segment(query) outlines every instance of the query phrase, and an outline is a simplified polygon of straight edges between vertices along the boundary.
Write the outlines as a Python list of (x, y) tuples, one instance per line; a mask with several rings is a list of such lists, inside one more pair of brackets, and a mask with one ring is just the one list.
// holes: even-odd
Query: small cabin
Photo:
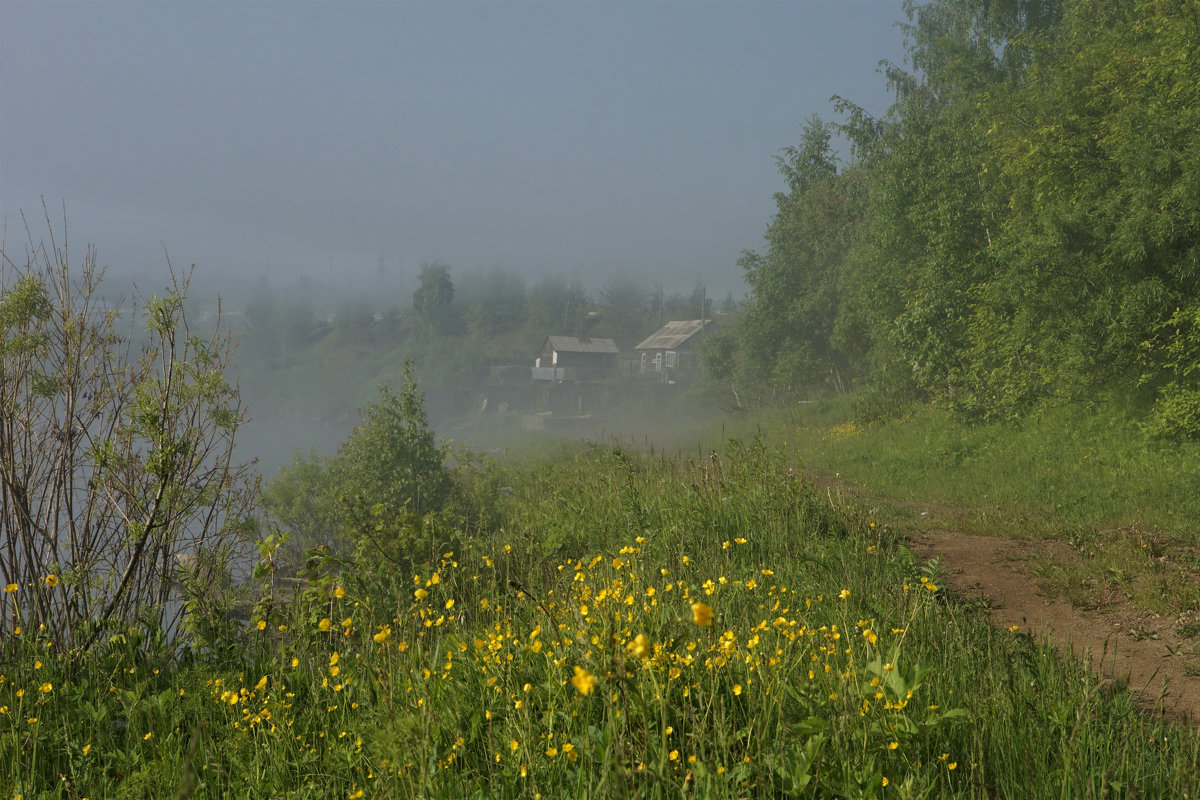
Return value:
[(649, 376), (658, 376), (665, 380), (672, 380), (679, 375), (700, 370), (699, 349), (705, 331), (712, 327), (712, 320), (669, 321), (634, 348), (639, 354), (639, 373)]
[(566, 336), (548, 336), (543, 343), (540, 355), (536, 358), (532, 373), (534, 380), (557, 381), (597, 379), (603, 377), (613, 369), (619, 350), (613, 339)]

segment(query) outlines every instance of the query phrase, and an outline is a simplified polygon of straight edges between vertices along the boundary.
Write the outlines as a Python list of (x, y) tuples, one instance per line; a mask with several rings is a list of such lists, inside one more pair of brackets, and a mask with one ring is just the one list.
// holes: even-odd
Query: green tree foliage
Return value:
[(163, 634), (179, 621), (182, 605), (169, 602), (181, 573), (205, 573), (208, 587), (219, 585), (227, 562), (251, 538), (252, 486), (248, 467), (233, 460), (234, 437), (244, 418), (237, 391), (223, 376), (232, 348), (221, 332), (205, 338), (191, 334), (184, 311), (188, 280), (174, 277), (164, 296), (141, 297), (122, 327), (122, 311), (99, 300), (100, 275), (93, 250), (88, 249), (81, 269), (71, 269), (66, 245), (60, 249), (52, 238), (50, 246), (31, 246), (21, 264), (0, 251), (0, 532), (0, 574), (17, 589), (5, 600), (16, 624), (33, 631), (43, 626), (49, 641), (78, 657), (107, 637), (135, 629), (152, 634), (138, 638), (145, 644), (164, 641)]
[(397, 395), (388, 386), (380, 386), (380, 399), (362, 410), (363, 420), (341, 446), (331, 468), (331, 476), (344, 500), (355, 506), (382, 504), (392, 515), (406, 509), (418, 515), (441, 509), (449, 497), (452, 485), (449, 473), (444, 464), (446, 453), (436, 444), (424, 410), (424, 397), (416, 382), (412, 359), (405, 364), (404, 383)]
[(1162, 393), (1158, 427), (1189, 430), (1187, 407), (1200, 382), (1179, 360), (1195, 333), (1187, 318), (1200, 290), (1200, 73), (1200, 6), (1184, 0), (935, 0), (906, 4), (909, 67), (884, 66), (897, 100), (881, 120), (838, 97), (834, 103), (845, 119), (836, 129), (851, 141), (853, 161), (841, 171), (829, 148), (830, 129), (814, 117), (798, 144), (777, 159), (788, 190), (780, 194), (763, 253), (747, 253), (740, 262), (753, 292), (738, 326), (736, 357), (715, 372), (740, 380), (748, 391), (789, 395), (820, 390), (824, 374), (846, 375), (892, 395), (933, 398), (969, 419), (1018, 418), (1041, 402), (1083, 398), (1141, 380)]
[(296, 567), (303, 552), (310, 548), (323, 545), (331, 546), (340, 541), (345, 527), (344, 517), (330, 472), (331, 458), (313, 451), (307, 454), (296, 454), (290, 462), (281, 467), (273, 479), (263, 487), (263, 505), (268, 510), (275, 525), (290, 536), (283, 549), (283, 553), (291, 563), (287, 566)]
[(713, 319), (713, 298), (708, 296), (706, 286), (698, 280), (692, 291), (687, 293), (679, 292), (665, 293), (661, 284), (650, 297), (647, 312), (657, 325), (673, 320)]
[(600, 322), (591, 335), (613, 338), (622, 350), (630, 350), (656, 326), (656, 320), (649, 315), (649, 293), (643, 284), (629, 276), (618, 276), (611, 279), (601, 290), (599, 302)]
[(484, 338), (496, 336), (521, 328), (525, 322), (527, 285), (519, 275), (499, 269), (494, 269), (486, 273), (468, 273), (460, 280), (456, 300), (464, 312), (469, 334)]
[(527, 350), (531, 352), (537, 349), (548, 335), (583, 335), (587, 324), (587, 314), (592, 304), (581, 283), (576, 279), (569, 283), (563, 277), (550, 275), (542, 278), (530, 287), (526, 304), (526, 332), (523, 340)]
[(450, 308), (454, 298), (454, 286), (450, 276), (450, 266), (438, 262), (428, 262), (421, 265), (419, 284), (413, 295), (413, 311), (420, 322), (423, 332), (428, 336), (447, 333), (452, 326), (453, 318)]
[(309, 548), (326, 545), (347, 555), (360, 535), (391, 531), (411, 530), (410, 518), (443, 510), (453, 493), (453, 481), (446, 463), (447, 451), (436, 443), (425, 414), (423, 394), (418, 386), (411, 358), (405, 363), (404, 382), (397, 394), (386, 386), (379, 387), (380, 399), (361, 410), (362, 422), (354, 429), (333, 457), (325, 458), (316, 454), (298, 455), (265, 487), (264, 502), (278, 528), (292, 535), (286, 551), (293, 564)]
[[(987, 416), (996, 407), (997, 381), (1022, 364), (994, 339), (992, 323), (1010, 309), (985, 309), (975, 316), (984, 287), (998, 269), (992, 246), (996, 223), (996, 205), (988, 203), (984, 171), (986, 141), (979, 124), (978, 105), (985, 92), (1019, 83), (1028, 51), (1022, 43), (1025, 30), (1051, 23), (1055, 16), (1047, 3), (940, 0), (919, 6), (909, 2), (908, 44), (913, 75), (890, 66), (887, 74), (898, 98), (883, 126), (852, 125), (850, 133), (867, 134), (857, 141), (874, 181), (866, 261), (866, 284), (876, 289), (877, 312), (863, 315), (886, 324), (888, 359), (905, 364), (917, 389), (966, 413)], [(1028, 403), (1031, 394), (1025, 391), (1009, 408)]]
[(297, 356), (318, 337), (319, 326), (312, 306), (311, 287), (307, 279), (300, 280), (287, 292), (278, 295), (266, 278), (260, 278), (247, 301), (244, 314), (246, 330), (241, 338), (245, 341), (245, 356), (256, 359), (261, 363), (273, 366), (285, 366), (295, 361)]
[(833, 342), (834, 327), (840, 303), (838, 269), (850, 245), (858, 216), (853, 207), (854, 193), (847, 191), (849, 181), (838, 176), (838, 160), (831, 147), (832, 128), (815, 116), (806, 123), (800, 146), (785, 148), (777, 163), (790, 191), (775, 195), (777, 213), (768, 227), (766, 253), (746, 252), (739, 261), (752, 292), (752, 301), (738, 320), (738, 333), (740, 354), (739, 379), (749, 388), (777, 393), (802, 393), (836, 385), (844, 361)]
[(1191, 2), (1081, 2), (1067, 3), (1057, 37), (1037, 42), (1028, 80), (1018, 89), (990, 98), (990, 137), (994, 142), (989, 171), (994, 172), (996, 201), (1011, 209), (996, 244), (1003, 268), (993, 288), (1015, 308), (1007, 330), (1029, 342), (1058, 382), (1085, 390), (1128, 382), (1147, 343), (1162, 342), (1156, 332), (1164, 321), (1177, 328), (1174, 310), (1195, 300), (1200, 282), (1200, 83), (1194, 78), (1200, 68), (1200, 10)]
[(332, 326), (332, 335), (341, 343), (349, 345), (365, 345), (370, 343), (375, 325), (375, 314), (370, 303), (364, 298), (344, 300), (339, 306), (333, 317)]
[(1143, 361), (1148, 367), (1141, 382), (1155, 384), (1157, 395), (1147, 422), (1147, 428), (1158, 436), (1177, 439), (1200, 438), (1200, 301), (1193, 300), (1189, 307), (1178, 309), (1166, 320), (1156, 327), (1155, 337), (1144, 345), (1145, 356)]

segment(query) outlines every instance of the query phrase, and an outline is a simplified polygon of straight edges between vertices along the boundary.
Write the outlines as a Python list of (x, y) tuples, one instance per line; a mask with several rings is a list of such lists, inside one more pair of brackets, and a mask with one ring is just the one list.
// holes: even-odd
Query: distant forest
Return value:
[[(714, 302), (702, 286), (672, 294), (632, 278), (615, 279), (592, 295), (578, 282), (550, 276), (531, 284), (506, 271), (454, 273), (444, 264), (424, 264), (411, 307), (380, 313), (378, 301), (348, 301), (333, 316), (316, 315), (307, 300), (287, 301), (264, 288), (247, 305), (242, 360), (272, 369), (303, 361), (313, 345), (403, 346), (430, 385), (472, 385), (486, 376), (488, 364), (531, 360), (548, 333), (614, 338), (625, 352), (666, 320), (718, 316), (719, 324), (703, 346), (707, 395), (723, 405), (772, 404), (853, 391), (864, 416), (889, 415), (920, 401), (945, 405), (966, 421), (1017, 420), (1043, 405), (1111, 398), (1130, 403), (1153, 433), (1169, 437), (1200, 437), (1200, 3), (1195, 0), (934, 0), (906, 5), (908, 66), (880, 65), (896, 99), (881, 118), (835, 95), (836, 122), (810, 117), (797, 143), (776, 156), (784, 183), (761, 250), (745, 252), (739, 262), (751, 291), (740, 303), (729, 295)], [(834, 137), (849, 143), (847, 159), (838, 157)]]
[(433, 261), (421, 265), (418, 287), (408, 299), (380, 295), (345, 299), (332, 311), (317, 308), (305, 283), (277, 291), (264, 280), (250, 296), (240, 317), (235, 372), (285, 371), (326, 358), (333, 351), (350, 349), (360, 361), (374, 354), (387, 362), (384, 371), (397, 377), (405, 356), (415, 357), (424, 384), (441, 387), (480, 386), (488, 375), (489, 367), (502, 364), (532, 364), (548, 335), (612, 338), (627, 355), (643, 339), (668, 321), (701, 319), (732, 313), (738, 306), (731, 293), (715, 303), (701, 282), (687, 292), (667, 291), (661, 284), (650, 286), (631, 276), (615, 277), (597, 290), (589, 291), (578, 281), (547, 275), (530, 284), (515, 273), (500, 269), (455, 273), (449, 265)]
[[(1200, 433), (1200, 8), (1195, 0), (938, 0), (907, 4), (906, 42), (912, 71), (882, 65), (896, 100), (883, 118), (873, 117), (846, 98), (832, 98), (841, 121), (833, 124), (811, 117), (798, 144), (777, 157), (785, 182), (761, 252), (745, 252), (740, 262), (752, 292), (735, 327), (709, 341), (709, 376), (763, 401), (858, 388), (864, 412), (886, 414), (913, 401), (937, 401), (969, 420), (1017, 419), (1044, 403), (1074, 402), (1118, 393), (1139, 403), (1152, 430), (1164, 436), (1194, 436)], [(829, 143), (835, 134), (849, 140), (851, 158), (841, 162)]]

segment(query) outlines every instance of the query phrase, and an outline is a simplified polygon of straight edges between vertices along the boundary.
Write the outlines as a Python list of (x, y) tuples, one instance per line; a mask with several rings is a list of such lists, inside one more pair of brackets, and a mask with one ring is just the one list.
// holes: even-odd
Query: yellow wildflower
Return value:
[(58, 576), (52, 573), (45, 577), (45, 581), (46, 585), (52, 588), (57, 586), (60, 582)]
[(595, 688), (596, 679), (594, 675), (576, 664), (574, 668), (574, 675), (571, 680), (574, 686), (580, 694), (586, 696)]
[(702, 602), (694, 602), (691, 606), (694, 624), (701, 626), (711, 626), (713, 621), (713, 608)]
[(645, 659), (649, 653), (650, 645), (648, 637), (643, 633), (639, 633), (627, 647), (630, 653), (640, 659)]

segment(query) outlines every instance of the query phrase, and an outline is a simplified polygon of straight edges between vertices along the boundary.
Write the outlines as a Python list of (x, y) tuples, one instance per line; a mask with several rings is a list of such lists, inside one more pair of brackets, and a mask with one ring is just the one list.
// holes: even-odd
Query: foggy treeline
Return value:
[[(858, 388), (864, 414), (889, 414), (913, 401), (941, 402), (968, 420), (1015, 419), (1046, 403), (1087, 401), (1108, 395), (1131, 401), (1156, 433), (1171, 436), (1200, 435), (1200, 81), (1200, 5), (1189, 0), (1001, 0), (939, 0), (910, 7), (906, 36), (912, 72), (889, 63), (882, 66), (896, 99), (885, 116), (874, 118), (848, 99), (834, 98), (838, 122), (811, 118), (799, 142), (778, 155), (784, 181), (762, 251), (745, 253), (740, 262), (753, 294), (737, 325), (710, 340), (705, 372), (754, 400), (775, 401)], [(836, 134), (851, 142), (851, 158), (839, 160), (830, 142)]]
[[(530, 283), (516, 273), (500, 269), (457, 272), (452, 266), (433, 261), (422, 265), (419, 286), (409, 295), (399, 291), (381, 295), (365, 292), (331, 301), (306, 278), (281, 287), (263, 278), (240, 308), (225, 316), (238, 327), (243, 358), (271, 369), (289, 366), (316, 345), (402, 345), (418, 358), (438, 352), (438, 357), (422, 365), (422, 378), (436, 385), (470, 385), (486, 374), (487, 361), (532, 360), (548, 335), (612, 338), (625, 352), (668, 320), (712, 318), (714, 311), (731, 312), (737, 305), (731, 293), (716, 303), (700, 282), (689, 292), (666, 291), (661, 284), (650, 286), (630, 277), (616, 278), (591, 291), (578, 280), (548, 275)], [(447, 345), (455, 355), (444, 358)]]
[[(332, 450), (358, 420), (358, 409), (376, 399), (379, 385), (400, 385), (405, 359), (413, 358), (425, 392), (455, 391), (470, 394), (477, 403), (493, 367), (522, 367), (527, 375), (547, 336), (606, 338), (616, 341), (624, 359), (635, 359), (634, 345), (669, 321), (727, 316), (737, 305), (731, 293), (715, 302), (699, 281), (688, 291), (673, 290), (621, 276), (590, 290), (578, 280), (550, 275), (528, 282), (516, 273), (500, 269), (460, 272), (446, 263), (423, 263), (414, 291), (344, 292), (338, 297), (304, 277), (287, 284), (262, 278), (248, 296), (225, 301), (221, 323), (230, 327), (239, 346), (230, 370), (238, 379), (254, 423), (242, 432), (243, 451), (260, 458), (267, 471), (297, 449)], [(460, 423), (469, 413), (434, 399), (430, 404), (430, 418), (442, 432)]]
[[(614, 338), (624, 353), (667, 320), (721, 317), (702, 349), (707, 398), (724, 407), (775, 403), (854, 391), (865, 415), (889, 414), (911, 402), (939, 402), (969, 420), (1017, 419), (1046, 402), (1085, 401), (1106, 393), (1131, 399), (1159, 435), (1200, 434), (1200, 191), (1199, 8), (1182, 0), (1148, 0), (1117, 4), (1088, 0), (938, 0), (910, 8), (906, 32), (910, 70), (886, 62), (881, 69), (896, 98), (884, 117), (873, 117), (850, 99), (835, 97), (836, 122), (811, 117), (797, 142), (776, 156), (783, 184), (762, 250), (745, 252), (738, 263), (751, 290), (745, 301), (711, 298), (702, 285), (680, 292), (625, 276), (588, 290), (577, 280), (553, 275), (530, 282), (509, 271), (462, 271), (437, 262), (424, 264), (415, 291), (346, 298), (330, 308), (305, 281), (259, 285), (245, 305), (236, 367), (266, 401), (268, 413), (327, 396), (317, 416), (337, 416), (367, 400), (375, 382), (396, 381), (403, 357), (414, 356), (424, 387), (478, 387), (499, 364), (530, 364), (548, 334)], [(838, 137), (849, 143), (849, 157), (840, 157), (833, 144)]]

